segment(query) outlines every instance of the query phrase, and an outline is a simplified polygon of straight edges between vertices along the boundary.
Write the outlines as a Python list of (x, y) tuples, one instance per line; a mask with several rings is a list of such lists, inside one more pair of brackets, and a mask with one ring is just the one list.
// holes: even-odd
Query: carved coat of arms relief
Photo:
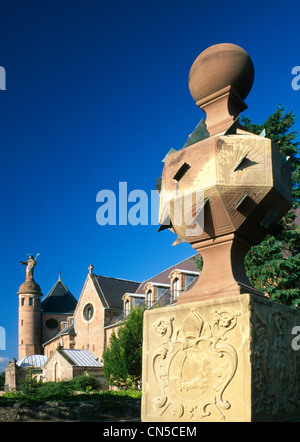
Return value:
[(238, 357), (236, 349), (230, 342), (230, 334), (237, 324), (239, 313), (230, 308), (223, 308), (219, 310), (211, 310), (211, 321), (205, 322), (197, 309), (191, 309), (177, 326), (174, 317), (162, 318), (153, 322), (154, 329), (160, 340), (161, 344), (152, 355), (152, 367), (155, 378), (161, 390), (161, 395), (155, 397), (153, 405), (160, 416), (172, 416), (182, 420), (203, 419), (211, 414), (213, 410), (217, 412), (220, 419), (226, 420), (226, 412), (232, 405), (226, 397), (226, 389), (234, 377), (238, 366)]

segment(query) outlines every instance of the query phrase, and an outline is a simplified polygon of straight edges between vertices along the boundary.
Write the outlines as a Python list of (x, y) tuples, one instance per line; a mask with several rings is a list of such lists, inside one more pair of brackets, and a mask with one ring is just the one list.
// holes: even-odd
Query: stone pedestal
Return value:
[(300, 418), (300, 352), (295, 344), (297, 340), (294, 327), (300, 326), (300, 311), (271, 301), (266, 298), (252, 294), (243, 294), (238, 296), (213, 299), (150, 310), (145, 312), (144, 327), (142, 420), (146, 422), (193, 422), (244, 421), (286, 421)]

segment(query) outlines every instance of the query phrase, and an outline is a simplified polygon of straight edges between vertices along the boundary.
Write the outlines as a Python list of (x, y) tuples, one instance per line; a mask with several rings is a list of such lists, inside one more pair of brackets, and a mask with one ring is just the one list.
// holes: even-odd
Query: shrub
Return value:
[(71, 380), (69, 381), (71, 386), (72, 386), (73, 390), (87, 392), (93, 390), (98, 390), (100, 387), (100, 383), (98, 379), (92, 376), (90, 376), (81, 375), (75, 377)]
[(5, 379), (5, 372), (1, 372), (3, 373), (0, 373), (0, 390), (3, 390), (4, 389)]
[(73, 390), (67, 381), (62, 381), (60, 382), (46, 382), (41, 384), (38, 390), (37, 397), (41, 400), (61, 400), (66, 399), (73, 394)]

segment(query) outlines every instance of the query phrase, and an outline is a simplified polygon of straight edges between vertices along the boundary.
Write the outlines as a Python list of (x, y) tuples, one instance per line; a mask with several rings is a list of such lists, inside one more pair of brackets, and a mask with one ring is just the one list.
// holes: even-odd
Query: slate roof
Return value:
[(72, 314), (76, 308), (77, 302), (75, 298), (63, 282), (59, 279), (42, 301), (41, 308), (43, 313), (59, 313)]
[(125, 293), (134, 293), (140, 285), (140, 282), (122, 279), (110, 277), (103, 276), (92, 274), (92, 276), (97, 285), (99, 290), (99, 294), (103, 303), (105, 307), (114, 308), (119, 310), (123, 310), (123, 303), (122, 298)]

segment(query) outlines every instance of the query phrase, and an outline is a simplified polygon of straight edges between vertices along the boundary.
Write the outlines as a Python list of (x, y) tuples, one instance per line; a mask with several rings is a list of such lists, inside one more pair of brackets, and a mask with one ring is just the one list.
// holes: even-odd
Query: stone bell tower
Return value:
[(41, 299), (42, 295), (40, 287), (35, 281), (33, 277), (33, 271), (37, 261), (30, 254), (29, 260), (20, 263), (26, 265), (26, 280), (21, 285), (17, 293), (19, 297), (19, 308), (18, 312), (19, 320), (18, 328), (19, 332), (18, 353), (18, 358), (20, 359), (26, 356), (37, 354), (42, 354), (41, 335)]

